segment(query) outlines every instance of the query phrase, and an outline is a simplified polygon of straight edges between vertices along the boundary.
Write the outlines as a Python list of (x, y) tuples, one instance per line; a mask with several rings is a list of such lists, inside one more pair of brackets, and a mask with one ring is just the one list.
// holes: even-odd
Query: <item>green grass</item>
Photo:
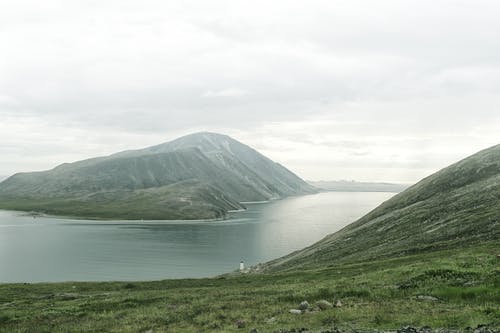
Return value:
[(218, 202), (215, 198), (221, 193), (209, 186), (193, 182), (181, 182), (166, 186), (155, 188), (130, 191), (121, 190), (102, 192), (80, 197), (26, 197), (18, 198), (0, 197), (0, 208), (11, 210), (42, 213), (52, 215), (68, 216), (93, 219), (118, 219), (139, 220), (143, 219), (154, 220), (181, 220), (218, 219), (224, 217), (227, 210), (243, 207), (236, 203)]
[[(344, 330), (383, 329), (396, 329), (404, 325), (423, 326), (427, 325), (433, 328), (450, 328), (462, 330), (482, 324), (496, 329), (500, 328), (500, 260), (497, 256), (500, 246), (499, 240), (474, 247), (433, 252), (383, 260), (282, 273), (264, 274), (230, 275), (211, 279), (190, 279), (147, 282), (68, 283), (41, 284), (0, 284), (0, 332), (145, 332), (149, 330), (156, 332), (247, 332), (256, 327), (261, 332), (273, 332), (285, 329), (305, 327), (317, 331), (335, 326)], [(299, 302), (306, 300), (312, 304), (322, 299), (342, 302), (343, 306), (294, 316), (288, 309), (297, 308)], [(438, 297), (437, 301), (416, 299), (420, 295)], [(236, 321), (244, 322), (244, 328), (237, 328)]]

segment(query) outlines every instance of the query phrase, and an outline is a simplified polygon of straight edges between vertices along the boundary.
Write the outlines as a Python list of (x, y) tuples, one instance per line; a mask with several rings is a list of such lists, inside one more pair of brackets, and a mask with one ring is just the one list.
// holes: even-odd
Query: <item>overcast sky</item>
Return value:
[(413, 182), (463, 157), (500, 142), (500, 2), (475, 0), (465, 1), (379, 1), (313, 1), (215, 1), (138, 1), (0, 0), (0, 175), (51, 168), (61, 163), (160, 143), (194, 131), (214, 131), (228, 134), (283, 164), (303, 178), (312, 180), (351, 179), (370, 181)]

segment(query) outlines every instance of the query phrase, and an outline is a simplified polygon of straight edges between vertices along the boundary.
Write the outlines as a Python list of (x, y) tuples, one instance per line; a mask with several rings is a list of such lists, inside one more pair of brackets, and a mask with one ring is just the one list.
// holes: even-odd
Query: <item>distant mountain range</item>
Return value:
[(317, 192), (315, 188), (281, 165), (272, 161), (255, 150), (225, 135), (204, 132), (188, 135), (173, 141), (139, 150), (126, 151), (108, 156), (94, 158), (72, 163), (66, 163), (47, 171), (16, 174), (0, 183), (0, 208), (93, 218), (134, 219), (209, 219), (225, 217), (226, 211), (244, 209), (242, 202), (261, 201)]
[(500, 144), (475, 154), (424, 179), (403, 192), (396, 195), (363, 217), (339, 231), (327, 236), (316, 244), (265, 264), (261, 269), (272, 271), (302, 269), (306, 267), (324, 267), (328, 265), (340, 263), (352, 263), (370, 260), (396, 257), (410, 254), (441, 249), (458, 248), (500, 239)]
[(328, 191), (349, 192), (391, 192), (398, 193), (404, 190), (411, 185), (405, 184), (388, 183), (376, 182), (362, 182), (354, 181), (340, 180), (338, 181), (308, 181), (308, 183), (318, 188), (323, 189)]

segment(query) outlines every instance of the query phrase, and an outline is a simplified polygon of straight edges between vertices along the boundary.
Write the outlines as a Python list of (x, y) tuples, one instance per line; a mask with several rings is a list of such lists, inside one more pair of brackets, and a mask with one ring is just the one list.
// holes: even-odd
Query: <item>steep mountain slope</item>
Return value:
[(296, 269), (302, 267), (323, 266), (339, 263), (349, 263), (378, 258), (392, 257), (441, 248), (458, 247), (486, 241), (500, 239), (500, 144), (475, 154), (428, 177), (384, 203), (370, 213), (336, 233), (330, 235), (312, 246), (265, 264), (261, 269), (276, 270)]
[(209, 133), (196, 133), (168, 143), (140, 150), (122, 152), (112, 155), (61, 165), (49, 171), (16, 174), (0, 184), (0, 208), (41, 211), (49, 213), (93, 217), (140, 219), (194, 219), (223, 217), (227, 210), (244, 208), (239, 202), (263, 200), (314, 192), (314, 188), (286, 169), (268, 159), (254, 150), (224, 135)]
[(225, 135), (204, 132), (188, 135), (167, 143), (140, 150), (119, 153), (119, 156), (131, 156), (149, 154), (155, 154), (190, 149), (199, 149), (216, 165), (225, 171), (225, 178), (232, 178), (237, 179), (236, 184), (242, 184), (236, 188), (226, 187), (225, 192), (230, 194), (239, 201), (252, 201), (265, 200), (304, 193), (311, 193), (316, 191), (313, 187), (282, 166), (276, 163), (249, 147)]

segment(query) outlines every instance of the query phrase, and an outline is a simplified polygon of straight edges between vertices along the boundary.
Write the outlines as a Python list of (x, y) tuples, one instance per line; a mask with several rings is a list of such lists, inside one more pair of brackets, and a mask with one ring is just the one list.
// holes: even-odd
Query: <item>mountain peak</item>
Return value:
[(161, 152), (165, 152), (191, 148), (197, 148), (207, 154), (223, 151), (230, 154), (234, 154), (234, 150), (254, 150), (249, 147), (241, 143), (227, 135), (211, 132), (198, 132), (186, 135), (172, 141), (148, 148), (146, 148), (147, 151), (156, 153)]

